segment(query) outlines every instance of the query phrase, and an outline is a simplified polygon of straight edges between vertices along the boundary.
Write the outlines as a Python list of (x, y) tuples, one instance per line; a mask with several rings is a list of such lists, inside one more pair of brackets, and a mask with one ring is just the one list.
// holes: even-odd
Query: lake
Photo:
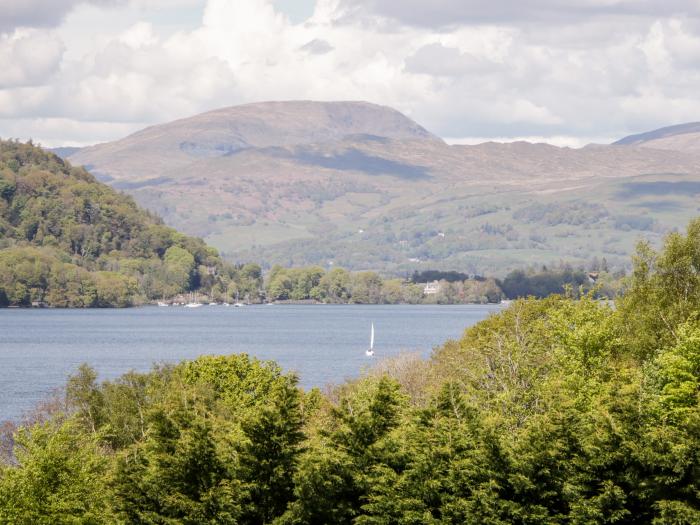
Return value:
[[(464, 329), (500, 309), (500, 305), (468, 305), (448, 306), (426, 305), (262, 305), (241, 307), (205, 306), (193, 309), (179, 307), (148, 307), (125, 309), (0, 309), (0, 420), (15, 420), (55, 389), (65, 383), (66, 377), (82, 363), (88, 363), (98, 371), (101, 379), (111, 379), (129, 370), (146, 371), (156, 362), (176, 362), (206, 354), (225, 354), (245, 352), (261, 359), (277, 361), (285, 370), (295, 370), (299, 375), (301, 385), (306, 388), (340, 382), (356, 376), (375, 360), (409, 351), (417, 351), (427, 357), (433, 348), (447, 340), (460, 337)], [(376, 331), (374, 359), (365, 356), (372, 321)]]

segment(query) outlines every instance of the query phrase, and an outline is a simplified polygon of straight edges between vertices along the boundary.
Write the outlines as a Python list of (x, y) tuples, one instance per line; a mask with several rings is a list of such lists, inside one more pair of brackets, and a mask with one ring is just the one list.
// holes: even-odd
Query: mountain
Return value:
[(632, 145), (653, 148), (698, 153), (700, 153), (700, 122), (694, 122), (666, 127), (648, 132), (628, 136), (615, 142), (614, 145)]
[(70, 155), (75, 161), (90, 166), (95, 173), (103, 173), (111, 177), (142, 177), (148, 175), (161, 175), (167, 170), (176, 169), (191, 165), (193, 161), (220, 158), (261, 150), (282, 155), (286, 148), (308, 144), (327, 144), (345, 140), (412, 139), (441, 143), (441, 140), (395, 110), (363, 102), (335, 102), (323, 103), (303, 101), (250, 104), (216, 110), (192, 117), (161, 125), (147, 128), (121, 140), (84, 149)]
[(79, 147), (68, 147), (64, 147), (48, 148), (48, 152), (49, 151), (62, 158), (66, 158), (70, 156), (75, 154), (83, 148)]
[(162, 224), (160, 219), (137, 206), (131, 198), (95, 180), (92, 175), (33, 145), (10, 141), (0, 141), (0, 306), (24, 306), (34, 303), (56, 306), (123, 306), (200, 289), (211, 295), (224, 295), (237, 277), (238, 270), (223, 262), (216, 251), (199, 239), (186, 236)]
[(200, 236), (234, 260), (289, 265), (323, 264), (403, 274), (428, 268), (502, 274), (515, 267), (556, 263), (562, 260), (583, 263), (605, 259), (612, 267), (625, 265), (637, 240), (644, 237), (657, 244), (666, 232), (683, 226), (698, 211), (695, 196), (700, 193), (700, 157), (695, 150), (679, 151), (633, 145), (592, 145), (578, 150), (524, 142), (504, 144), (449, 145), (394, 109), (361, 102), (300, 102), (259, 103), (226, 108), (145, 129), (118, 141), (82, 149), (69, 157), (109, 184), (132, 195), (138, 203), (158, 213), (168, 223), (192, 235)]

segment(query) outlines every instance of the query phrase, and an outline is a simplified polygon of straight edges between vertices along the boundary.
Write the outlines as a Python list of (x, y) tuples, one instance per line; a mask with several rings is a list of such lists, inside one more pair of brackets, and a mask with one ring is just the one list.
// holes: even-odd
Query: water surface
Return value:
[(191, 359), (203, 354), (226, 354), (244, 352), (262, 359), (276, 360), (285, 370), (295, 370), (299, 375), (301, 385), (306, 388), (340, 382), (358, 375), (372, 360), (363, 354), (369, 343), (370, 322), (374, 322), (376, 333), (375, 350), (377, 359), (407, 351), (419, 351), (426, 357), (434, 347), (451, 338), (458, 338), (466, 328), (501, 308), (495, 305), (436, 306), (432, 305), (263, 305), (239, 308), (216, 306), (205, 306), (194, 309), (172, 307), (150, 307), (126, 309), (0, 309), (0, 420), (17, 419), (54, 389), (63, 385), (67, 376), (82, 363), (88, 363), (98, 371), (101, 379), (114, 378), (129, 370), (147, 371), (154, 363)]

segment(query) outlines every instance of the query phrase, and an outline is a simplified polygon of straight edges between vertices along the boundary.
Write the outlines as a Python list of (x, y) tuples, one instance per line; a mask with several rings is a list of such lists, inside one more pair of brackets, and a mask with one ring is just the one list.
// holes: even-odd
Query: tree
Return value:
[[(233, 268), (224, 263), (214, 249), (206, 246), (203, 241), (177, 233), (149, 212), (139, 209), (131, 198), (100, 183), (82, 169), (74, 168), (54, 155), (33, 145), (0, 140), (0, 235), (4, 240), (0, 255), (0, 300), (11, 305), (27, 306), (36, 301), (63, 307), (126, 306), (149, 299), (173, 295), (205, 284), (210, 291), (215, 285), (223, 287), (226, 276)], [(245, 271), (255, 275), (254, 267)]]
[(268, 300), (284, 300), (289, 299), (293, 288), (293, 282), (289, 275), (288, 276), (285, 270), (277, 273), (270, 278), (267, 288), (267, 296)]
[(634, 267), (623, 297), (619, 303), (619, 310), (624, 319), (623, 325), (627, 328), (629, 343), (641, 352), (640, 358), (646, 357), (660, 346), (665, 346), (677, 338), (676, 327), (700, 312), (700, 219), (696, 219), (689, 224), (685, 237), (678, 233), (671, 233), (666, 239), (663, 250), (657, 254), (647, 243), (640, 243), (633, 261)]
[(105, 422), (105, 405), (103, 393), (99, 388), (96, 381), (97, 377), (97, 372), (86, 364), (82, 364), (76, 373), (69, 377), (66, 387), (66, 398), (68, 405), (72, 407), (76, 412), (77, 419), (85, 429), (94, 435)]
[(235, 475), (235, 466), (231, 461), (231, 454), (217, 445), (211, 422), (195, 413), (179, 408), (170, 413), (162, 409), (155, 409), (150, 416), (148, 436), (145, 441), (126, 450), (118, 457), (112, 486), (115, 508), (120, 519), (130, 523), (236, 524), (241, 513), (241, 501), (243, 494)]
[(108, 491), (104, 485), (107, 474), (107, 458), (102, 454), (94, 437), (86, 435), (73, 420), (47, 422), (20, 429), (16, 434), (14, 451), (17, 462), (16, 466), (0, 467), (0, 523), (48, 525), (59, 523), (106, 523), (112, 521)]
[(296, 500), (290, 506), (290, 510), (281, 518), (280, 523), (351, 523), (360, 513), (360, 507), (369, 489), (370, 483), (369, 472), (382, 463), (385, 453), (385, 440), (390, 432), (399, 425), (401, 413), (405, 405), (405, 399), (400, 393), (398, 384), (386, 377), (376, 379), (369, 379), (359, 384), (357, 390), (342, 396), (339, 405), (331, 410), (332, 422), (328, 429), (323, 430), (324, 441), (309, 450), (303, 457), (295, 480), (296, 486), (295, 490)]
[(183, 248), (176, 246), (172, 246), (166, 250), (163, 260), (165, 265), (167, 283), (171, 285), (178, 292), (189, 290), (191, 286), (195, 267), (195, 260), (192, 254)]
[(276, 385), (263, 406), (248, 415), (241, 425), (247, 439), (241, 451), (241, 463), (242, 475), (248, 495), (241, 523), (270, 523), (276, 518), (282, 515), (293, 498), (294, 483), (301, 446), (304, 437), (300, 404), (300, 396), (295, 378)]
[(350, 275), (344, 268), (333, 268), (322, 277), (319, 283), (319, 287), (323, 290), (323, 294), (329, 302), (345, 302), (351, 297), (350, 286)]

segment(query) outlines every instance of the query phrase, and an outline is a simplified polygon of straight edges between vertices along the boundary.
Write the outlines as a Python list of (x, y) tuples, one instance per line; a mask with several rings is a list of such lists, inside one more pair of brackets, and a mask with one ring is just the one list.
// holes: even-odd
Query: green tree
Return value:
[(243, 479), (247, 490), (248, 497), (241, 523), (270, 523), (284, 513), (289, 502), (293, 500), (294, 481), (302, 442), (304, 438), (299, 391), (296, 386), (296, 378), (290, 378), (289, 380), (276, 384), (263, 406), (248, 415), (242, 423), (243, 432), (247, 439), (242, 448), (240, 460)]
[(105, 422), (105, 405), (104, 396), (96, 381), (97, 377), (97, 372), (86, 364), (82, 364), (79, 368), (77, 372), (68, 378), (66, 389), (66, 399), (68, 404), (76, 413), (77, 419), (87, 431), (95, 435)]
[(638, 349), (641, 358), (645, 358), (660, 346), (664, 346), (676, 338), (675, 330), (677, 326), (697, 315), (700, 310), (700, 219), (696, 219), (688, 225), (686, 236), (674, 232), (667, 237), (663, 250), (658, 254), (646, 243), (639, 243), (636, 255), (633, 259), (634, 269), (618, 306), (621, 314), (625, 318), (623, 324), (627, 329), (630, 346)]
[(322, 277), (319, 283), (319, 287), (323, 290), (323, 296), (330, 302), (334, 303), (341, 302), (345, 302), (350, 299), (351, 295), (350, 288), (350, 274), (344, 268), (333, 268)]
[(195, 260), (192, 254), (186, 250), (178, 246), (172, 246), (165, 251), (164, 260), (167, 282), (178, 292), (189, 290), (191, 286), (195, 267)]
[(368, 379), (358, 385), (357, 390), (342, 396), (339, 405), (331, 410), (332, 423), (322, 431), (323, 441), (308, 451), (302, 460), (296, 478), (295, 494), (297, 499), (290, 506), (290, 510), (281, 518), (281, 523), (351, 523), (360, 513), (360, 507), (370, 488), (370, 472), (381, 465), (386, 455), (387, 437), (391, 431), (399, 425), (406, 400), (400, 392), (398, 384), (386, 377)]
[(203, 524), (236, 524), (241, 513), (241, 499), (243, 494), (235, 475), (235, 464), (231, 463), (231, 453), (217, 445), (211, 421), (190, 411), (179, 408), (170, 413), (162, 409), (156, 409), (149, 415), (149, 432), (144, 442), (133, 446), (119, 455), (111, 487), (114, 495), (114, 507), (120, 519), (128, 523), (164, 523)]
[(14, 451), (17, 465), (0, 467), (0, 523), (23, 525), (46, 525), (75, 523), (92, 524), (113, 522), (110, 507), (109, 494), (105, 486), (107, 474), (108, 461), (100, 449), (95, 438), (87, 435), (71, 419), (63, 422), (59, 420), (35, 425), (20, 429), (16, 435)]

